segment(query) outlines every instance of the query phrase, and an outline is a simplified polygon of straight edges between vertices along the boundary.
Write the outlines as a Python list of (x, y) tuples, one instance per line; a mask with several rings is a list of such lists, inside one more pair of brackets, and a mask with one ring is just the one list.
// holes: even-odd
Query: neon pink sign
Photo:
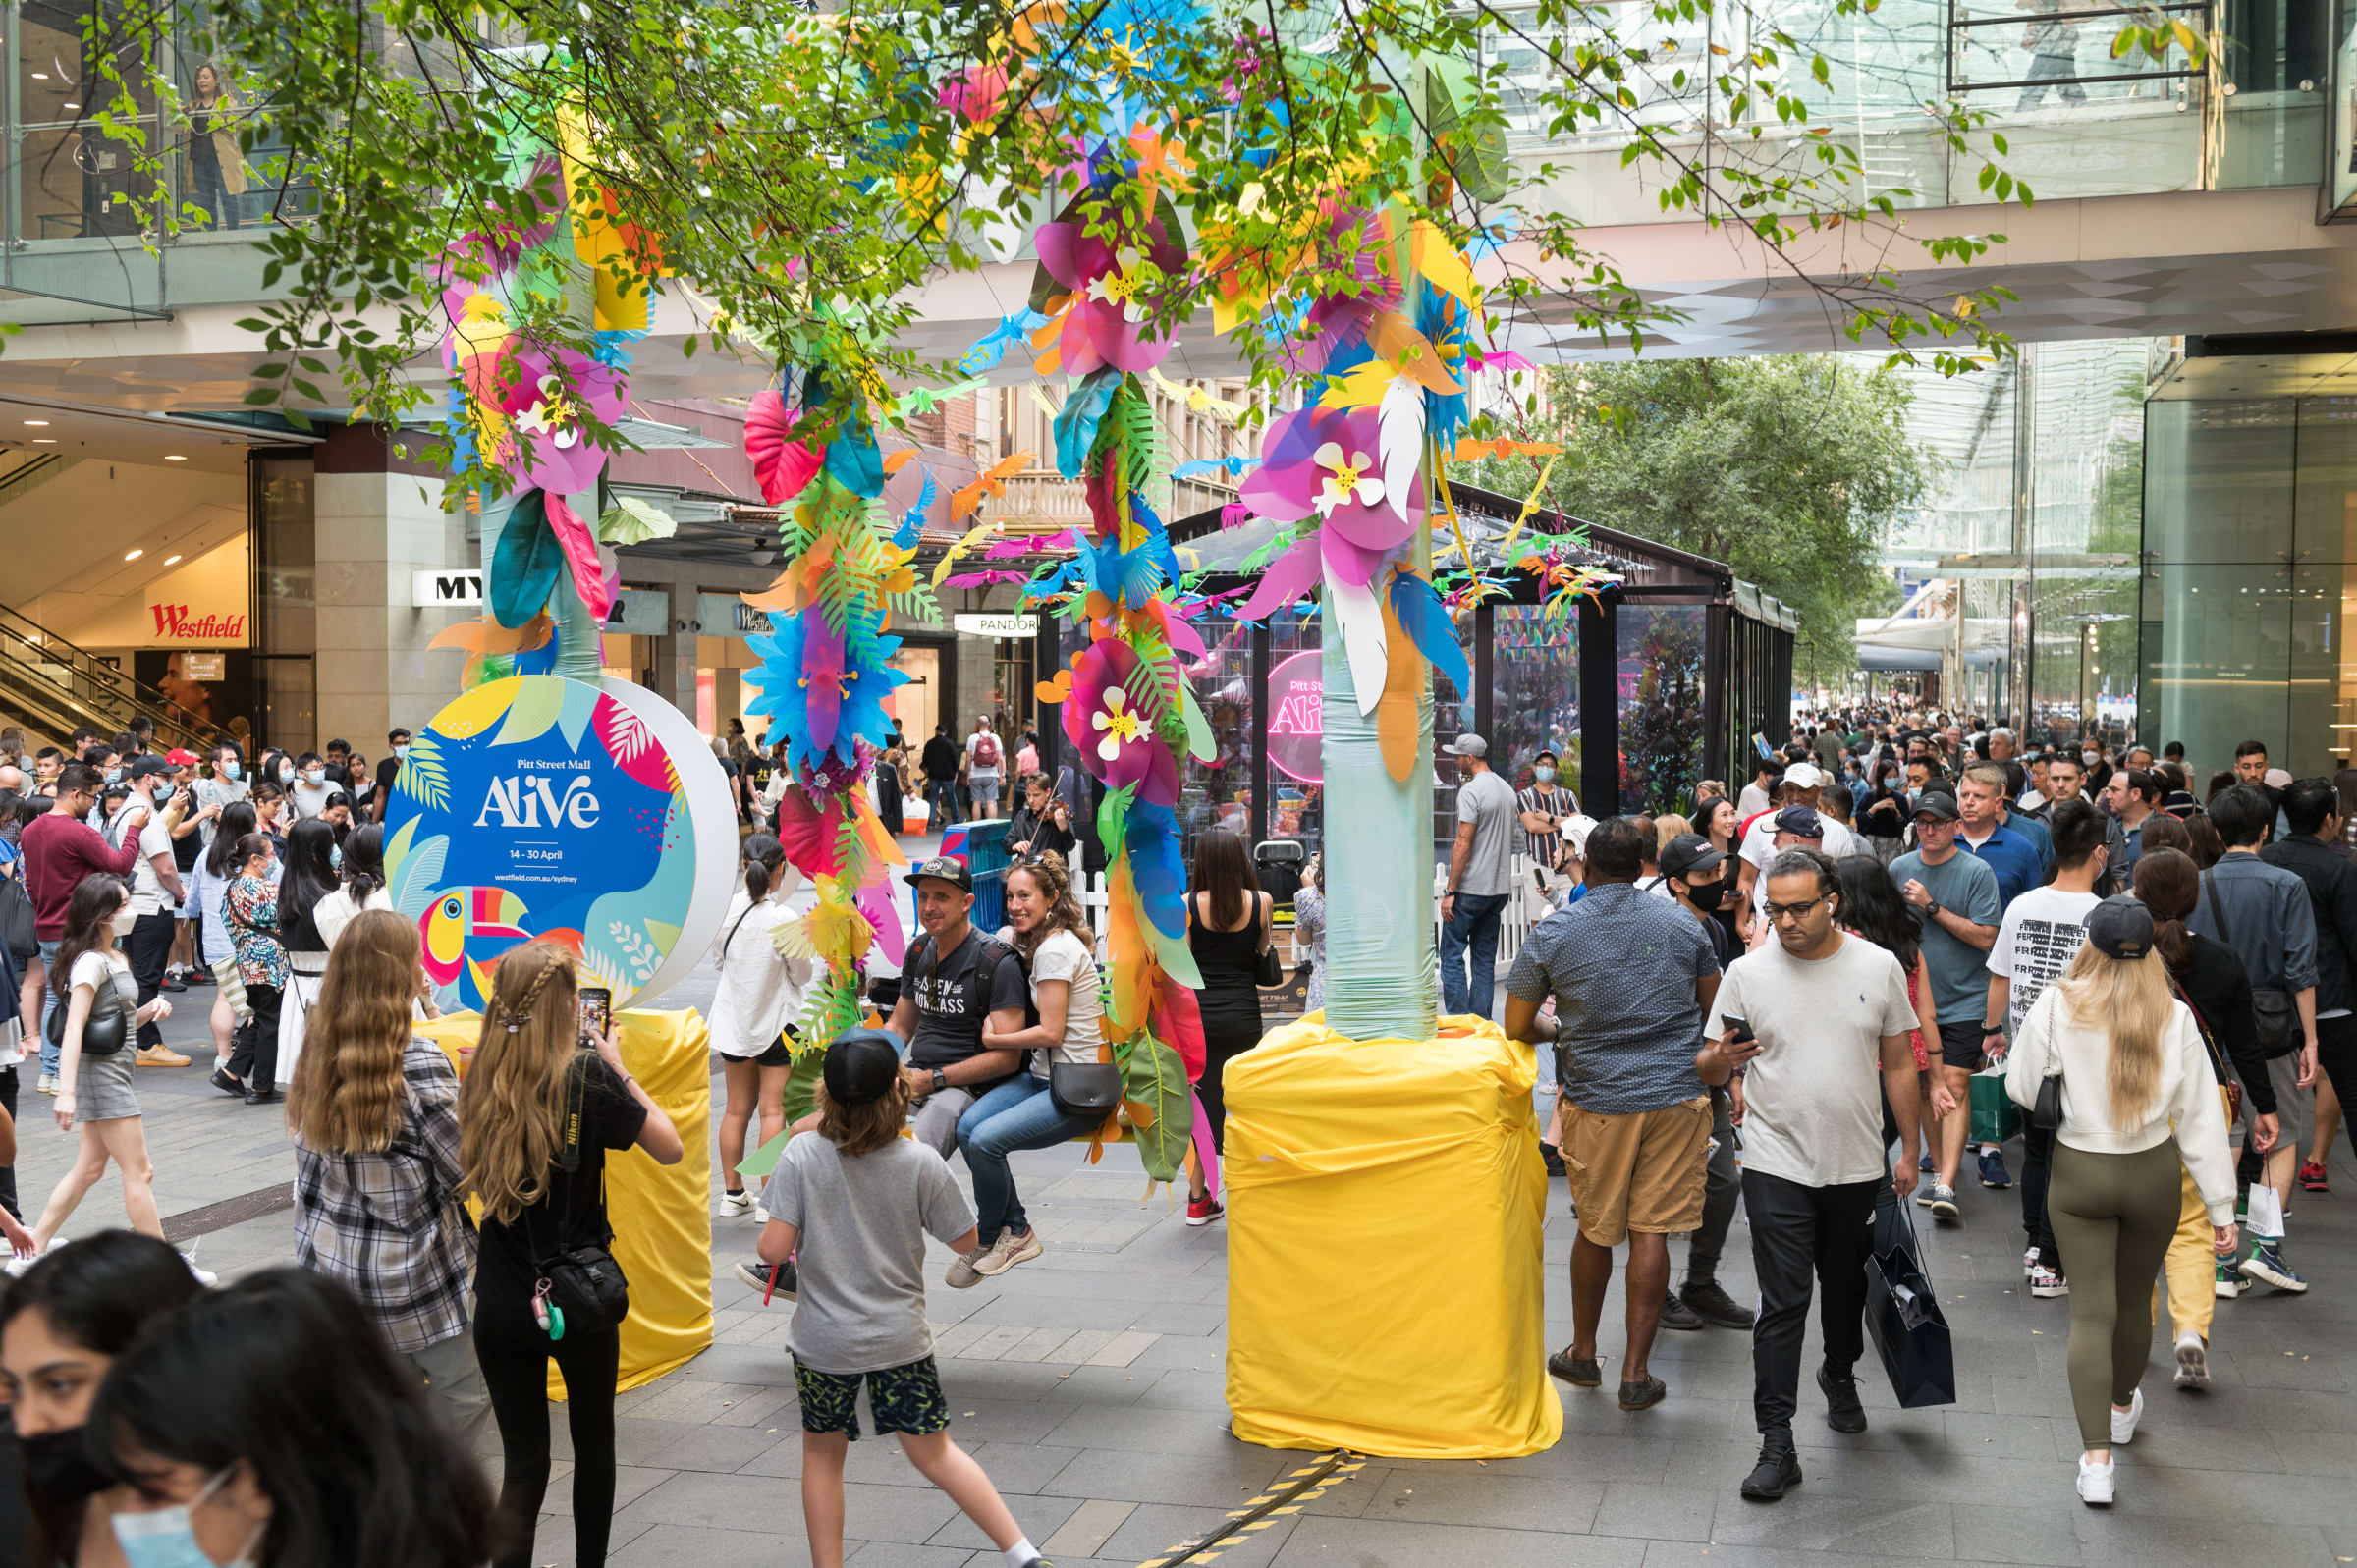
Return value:
[(1266, 699), (1269, 708), (1268, 744), (1270, 760), (1279, 770), (1296, 781), (1313, 784), (1322, 784), (1322, 653), (1311, 649), (1283, 659), (1271, 672)]

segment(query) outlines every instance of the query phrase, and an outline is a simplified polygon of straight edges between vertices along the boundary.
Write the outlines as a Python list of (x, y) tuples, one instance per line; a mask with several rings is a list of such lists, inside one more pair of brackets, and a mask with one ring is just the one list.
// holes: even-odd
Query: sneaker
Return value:
[(792, 1303), (797, 1299), (798, 1280), (794, 1264), (790, 1262), (774, 1265), (757, 1262), (740, 1262), (734, 1266), (734, 1273), (740, 1280), (763, 1294), (764, 1300), (780, 1298)]
[(2320, 1162), (2311, 1161), (2300, 1164), (2297, 1173), (2298, 1184), (2307, 1192), (2320, 1193), (2329, 1193), (2329, 1175), (2326, 1165)]
[(1698, 1331), (1706, 1327), (1706, 1322), (1700, 1315), (1682, 1303), (1676, 1293), (1668, 1293), (1659, 1322), (1660, 1328), (1680, 1331)]
[(752, 1205), (752, 1216), (757, 1225), (765, 1226), (769, 1220), (770, 1216), (763, 1204), (756, 1200)]
[(208, 970), (192, 968), (184, 972), (183, 978), (186, 984), (192, 987), (202, 987), (216, 985), (216, 979)]
[(1551, 1179), (1566, 1177), (1567, 1171), (1557, 1146), (1542, 1143), (1540, 1147), (1546, 1171)]
[(989, 1256), (990, 1248), (978, 1247), (972, 1251), (959, 1255), (952, 1263), (945, 1274), (945, 1283), (954, 1289), (966, 1289), (978, 1284), (983, 1276), (979, 1265)]
[(1788, 1489), (1801, 1484), (1803, 1476), (1795, 1451), (1790, 1447), (1771, 1442), (1762, 1446), (1756, 1466), (1740, 1485), (1739, 1490), (1744, 1499), (1771, 1501), (1781, 1499)]
[(2215, 1296), (2220, 1299), (2236, 1299), (2248, 1288), (2250, 1281), (2240, 1273), (2235, 1264), (2221, 1260), (2216, 1264)]
[(191, 1273), (201, 1286), (209, 1288), (217, 1284), (217, 1276), (214, 1272), (198, 1267), (195, 1261), (195, 1252), (193, 1248), (181, 1249), (181, 1254)]
[(2031, 1278), (2039, 1266), (2042, 1255), (2039, 1248), (2033, 1246), (2024, 1253), (2022, 1260), (2022, 1270), (2025, 1280)]
[(2049, 1299), (2068, 1296), (2070, 1289), (2061, 1271), (2040, 1262), (2032, 1270), (2029, 1280), (2029, 1292), (2034, 1298)]
[(1199, 1201), (1190, 1199), (1187, 1205), (1185, 1223), (1191, 1227), (1206, 1225), (1224, 1216), (1224, 1206), (1216, 1199), (1208, 1197)]
[(2081, 1500), (2089, 1506), (2108, 1507), (2113, 1503), (2115, 1474), (2113, 1465), (2110, 1461), (2098, 1462), (2083, 1456), (2079, 1463), (2076, 1489)]
[(2175, 1344), (2175, 1385), (2181, 1388), (2204, 1388), (2209, 1384), (2210, 1377), (2206, 1356), (2206, 1344), (2199, 1333), (2189, 1329), (2178, 1335)]
[(140, 1049), (136, 1054), (135, 1065), (144, 1067), (177, 1067), (190, 1065), (191, 1058), (164, 1046), (157, 1046)]
[(1961, 1217), (1952, 1187), (1936, 1181), (1930, 1187), (1927, 1204), (1936, 1219), (1955, 1220)]
[(1816, 1379), (1829, 1401), (1827, 1420), (1833, 1430), (1846, 1433), (1863, 1433), (1868, 1427), (1867, 1417), (1860, 1399), (1854, 1375), (1846, 1372), (1836, 1372), (1829, 1365), (1821, 1365)]
[(1010, 1228), (1002, 1230), (993, 1245), (974, 1266), (984, 1277), (996, 1277), (1017, 1264), (1040, 1257), (1045, 1249), (1034, 1227), (1018, 1234)]
[(54, 1073), (44, 1071), (39, 1074), (36, 1086), (36, 1093), (54, 1096), (57, 1092), (57, 1081)]
[(1680, 1302), (1709, 1322), (1720, 1326), (1747, 1331), (1754, 1326), (1755, 1317), (1753, 1310), (1736, 1302), (1715, 1281), (1694, 1282), (1690, 1280), (1679, 1295)]
[(1937, 1168), (1936, 1160), (1932, 1151), (1927, 1148), (1919, 1154), (1918, 1168), (1919, 1173), (1926, 1174), (1934, 1173)]
[(2282, 1258), (2279, 1238), (2256, 1242), (2251, 1253), (2240, 1265), (2240, 1271), (2247, 1276), (2263, 1281), (2279, 1290), (2296, 1293), (2306, 1291), (2308, 1284)]
[(2000, 1189), (2008, 1188), (2012, 1185), (2012, 1178), (2004, 1161), (2001, 1151), (1995, 1149), (1985, 1149), (1979, 1157), (1979, 1178), (1983, 1187)]
[(176, 972), (168, 975), (161, 984), (161, 990), (172, 993), (185, 993), (188, 988), (187, 983)]
[(743, 1189), (724, 1190), (717, 1211), (718, 1217), (735, 1217), (747, 1214), (753, 1206), (750, 1193)]
[(1661, 1403), (1667, 1396), (1667, 1388), (1663, 1379), (1650, 1375), (1639, 1381), (1621, 1381), (1618, 1391), (1618, 1407), (1625, 1412), (1640, 1411)]
[(2132, 1391), (2130, 1408), (2123, 1413), (2114, 1406), (2110, 1413), (2111, 1443), (2115, 1447), (2131, 1443), (2144, 1409), (2144, 1403), (2140, 1387)]

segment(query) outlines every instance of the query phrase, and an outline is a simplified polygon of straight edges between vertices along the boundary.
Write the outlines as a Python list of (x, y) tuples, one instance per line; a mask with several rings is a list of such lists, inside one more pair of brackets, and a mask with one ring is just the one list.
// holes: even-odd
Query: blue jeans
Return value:
[(1102, 1123), (1102, 1117), (1066, 1115), (1056, 1108), (1047, 1080), (1025, 1071), (998, 1085), (972, 1104), (959, 1118), (956, 1136), (973, 1178), (980, 1244), (987, 1247), (1004, 1228), (1021, 1233), (1029, 1229), (1007, 1158), (1012, 1151), (1049, 1148), (1089, 1132)]
[[(1444, 1014), (1453, 1015), (1471, 1013), (1487, 1020), (1491, 1015), (1494, 998), (1496, 960), (1503, 913), (1510, 894), (1478, 895), (1461, 893), (1454, 896), (1453, 917), (1443, 926), (1440, 941), (1440, 963)], [(1469, 987), (1464, 964), (1469, 947), (1472, 971)]]
[(925, 786), (926, 797), (933, 810), (932, 821), (927, 825), (936, 834), (959, 820), (958, 787), (954, 781), (928, 781)]
[(54, 967), (62, 942), (56, 941), (40, 941), (38, 946), (45, 970), (39, 1021), (40, 1068), (44, 1074), (55, 1075), (61, 1066), (62, 1046), (49, 1043), (47, 1026), (50, 1015), (58, 1003)]

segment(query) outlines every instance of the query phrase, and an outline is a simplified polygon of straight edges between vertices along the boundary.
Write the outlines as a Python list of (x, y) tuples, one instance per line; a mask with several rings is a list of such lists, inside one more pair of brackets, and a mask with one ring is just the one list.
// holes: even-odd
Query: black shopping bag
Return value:
[(1909, 1217), (1900, 1201), (1886, 1183), (1878, 1197), (1873, 1245), (1868, 1264), (1867, 1327), (1901, 1408), (1918, 1408), (1955, 1403), (1955, 1379), (1950, 1331), (1941, 1311)]

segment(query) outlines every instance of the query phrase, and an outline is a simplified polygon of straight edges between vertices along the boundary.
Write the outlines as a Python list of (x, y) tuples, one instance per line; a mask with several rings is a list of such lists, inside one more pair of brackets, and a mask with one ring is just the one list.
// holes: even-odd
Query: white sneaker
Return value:
[(2140, 1387), (2132, 1393), (2130, 1409), (2122, 1413), (2115, 1407), (2110, 1410), (2110, 1432), (2114, 1447), (2130, 1443), (2144, 1410), (2144, 1403)]
[(2113, 1464), (2109, 1461), (2098, 1463), (2083, 1456), (2079, 1463), (2076, 1486), (2077, 1493), (2083, 1502), (2090, 1506), (2109, 1507), (2113, 1503), (2115, 1472)]
[(217, 1284), (217, 1274), (198, 1266), (195, 1261), (195, 1249), (183, 1249), (181, 1253), (192, 1274), (201, 1286), (209, 1288)]
[(740, 1189), (733, 1192), (725, 1190), (719, 1202), (717, 1214), (721, 1217), (733, 1217), (744, 1215), (754, 1206), (748, 1190)]
[(770, 1216), (765, 1207), (756, 1200), (752, 1206), (752, 1216), (758, 1225), (765, 1225), (769, 1221)]
[(19, 1276), (42, 1257), (55, 1252), (67, 1244), (69, 1238), (60, 1235), (54, 1236), (43, 1251), (31, 1257), (21, 1257), (10, 1256), (5, 1266), (5, 1273), (11, 1277)]
[(2031, 1278), (2035, 1273), (2040, 1258), (2039, 1248), (2033, 1247), (2025, 1251), (2022, 1260), (2022, 1267), (2025, 1279)]
[(2181, 1388), (2202, 1388), (2208, 1385), (2210, 1378), (2206, 1357), (2206, 1344), (2197, 1332), (2189, 1329), (2177, 1336), (2175, 1343), (2175, 1385)]
[(2029, 1291), (2034, 1298), (2049, 1299), (2064, 1297), (2070, 1293), (2068, 1283), (2060, 1272), (2041, 1263), (2032, 1270), (2029, 1278)]
[(36, 1085), (36, 1092), (43, 1095), (54, 1095), (57, 1091), (57, 1082), (55, 1073), (44, 1071), (39, 1074)]

